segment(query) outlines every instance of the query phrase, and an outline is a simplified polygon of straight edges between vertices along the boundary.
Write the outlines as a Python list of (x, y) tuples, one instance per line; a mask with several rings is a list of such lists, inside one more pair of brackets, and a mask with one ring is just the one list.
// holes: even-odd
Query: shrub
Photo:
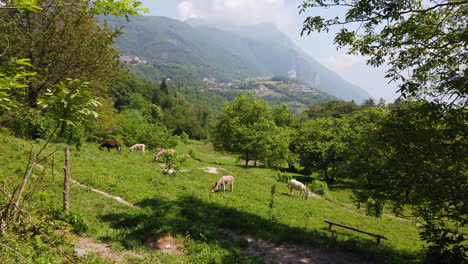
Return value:
[(382, 201), (369, 198), (367, 201), (366, 206), (366, 214), (372, 216), (377, 217), (381, 217), (383, 214), (384, 208), (384, 204)]
[(313, 180), (309, 185), (310, 190), (315, 193), (319, 195), (328, 197), (330, 196), (328, 186), (326, 182), (321, 181), (317, 180)]
[(279, 182), (288, 183), (293, 177), (289, 175), (287, 175), (283, 173), (277, 172), (277, 175), (272, 177), (274, 178), (274, 179)]
[(70, 211), (68, 212), (64, 212), (60, 209), (56, 209), (53, 213), (54, 213), (56, 219), (59, 220), (63, 221), (71, 225), (73, 229), (74, 232), (78, 234), (82, 234), (88, 231), (89, 226), (88, 225), (82, 217), (78, 214)]

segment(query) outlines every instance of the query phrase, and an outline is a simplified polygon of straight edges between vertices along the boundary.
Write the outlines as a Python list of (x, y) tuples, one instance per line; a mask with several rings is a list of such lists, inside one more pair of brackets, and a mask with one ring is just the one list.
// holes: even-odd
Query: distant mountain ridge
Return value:
[[(358, 87), (351, 84), (332, 71), (322, 65), (301, 50), (272, 24), (262, 24), (246, 26), (239, 26), (227, 24), (220, 24), (214, 25), (201, 21), (190, 21), (186, 23), (165, 17), (141, 16), (132, 18), (130, 22), (120, 19), (112, 19), (110, 23), (120, 26), (125, 26), (123, 35), (119, 37), (117, 47), (123, 55), (138, 56), (148, 61), (148, 65), (159, 71), (159, 75), (154, 73), (154, 78), (164, 75), (177, 77), (177, 72), (183, 72), (184, 78), (195, 78), (199, 80), (205, 77), (214, 77), (220, 80), (244, 80), (250, 77), (263, 76), (289, 76), (307, 83), (317, 89), (344, 100), (352, 100), (361, 101), (370, 97), (366, 92)], [(145, 65), (136, 70), (147, 76), (151, 70)]]

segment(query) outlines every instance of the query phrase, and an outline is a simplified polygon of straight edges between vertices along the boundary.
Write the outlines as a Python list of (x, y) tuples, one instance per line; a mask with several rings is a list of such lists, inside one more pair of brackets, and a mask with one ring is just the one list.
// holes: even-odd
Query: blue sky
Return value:
[(302, 2), (299, 0), (140, 0), (145, 7), (149, 8), (150, 15), (159, 16), (165, 16), (183, 21), (190, 18), (197, 18), (210, 21), (226, 21), (238, 24), (253, 24), (269, 22), (274, 24), (301, 48), (321, 63), (339, 74), (345, 79), (367, 91), (375, 99), (382, 97), (388, 102), (392, 102), (397, 96), (395, 83), (388, 84), (388, 80), (384, 78), (385, 72), (384, 68), (377, 69), (366, 65), (364, 57), (347, 55), (345, 50), (337, 50), (333, 44), (333, 32), (328, 33), (314, 33), (308, 36), (301, 37), (300, 33), (305, 15), (321, 15), (334, 16), (339, 15), (336, 10), (310, 10), (305, 14), (300, 15), (297, 6)]

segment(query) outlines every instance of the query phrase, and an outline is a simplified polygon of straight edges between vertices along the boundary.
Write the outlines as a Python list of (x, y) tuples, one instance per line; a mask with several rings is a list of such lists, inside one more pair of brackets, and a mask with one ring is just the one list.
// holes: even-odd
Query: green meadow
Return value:
[[(78, 182), (121, 198), (137, 206), (130, 207), (74, 183), (71, 184), (71, 210), (76, 231), (109, 245), (115, 251), (132, 250), (145, 258), (127, 257), (127, 263), (263, 263), (263, 259), (243, 253), (248, 246), (248, 241), (230, 239), (223, 230), (229, 230), (274, 242), (353, 252), (376, 263), (420, 263), (423, 253), (423, 245), (418, 236), (419, 228), (413, 223), (385, 217), (377, 218), (367, 216), (362, 212), (345, 208), (340, 202), (349, 202), (350, 187), (344, 183), (330, 189), (329, 196), (334, 199), (300, 199), (297, 193), (293, 196), (289, 196), (286, 183), (277, 181), (279, 172), (268, 168), (250, 166), (245, 168), (243, 162), (228, 154), (215, 152), (210, 144), (198, 141), (191, 141), (185, 145), (181, 143), (175, 148), (178, 154), (188, 153), (192, 156), (186, 160), (176, 174), (163, 174), (161, 163), (152, 162), (154, 151), (128, 153), (128, 148), (123, 148), (121, 155), (114, 150), (99, 152), (97, 143), (86, 143), (81, 151), (71, 150), (71, 177)], [(58, 149), (54, 156), (54, 168), (52, 172), (52, 158), (35, 168), (27, 197), (30, 209), (48, 215), (60, 210), (62, 201), (64, 150), (65, 145), (50, 144), (45, 153), (50, 153)], [(23, 177), (31, 145), (37, 150), (42, 142), (29, 142), (0, 134), (0, 179), (6, 183), (7, 189), (17, 185)], [(174, 236), (181, 245), (184, 254), (170, 254), (151, 249), (149, 244), (167, 235)], [(389, 237), (378, 246), (374, 238), (368, 235), (337, 227), (330, 231), (324, 220), (333, 221)], [(235, 177), (234, 193), (229, 191), (215, 193), (211, 192), (211, 186), (220, 176), (231, 175)], [(82, 263), (112, 263), (112, 261), (92, 254), (78, 261)], [(66, 240), (61, 244), (69, 254), (73, 251), (72, 242)], [(62, 263), (58, 255), (47, 260), (56, 263)], [(210, 173), (202, 168), (216, 168), (218, 174)], [(287, 173), (291, 177), (304, 176)], [(14, 258), (10, 258), (8, 263), (15, 263)]]

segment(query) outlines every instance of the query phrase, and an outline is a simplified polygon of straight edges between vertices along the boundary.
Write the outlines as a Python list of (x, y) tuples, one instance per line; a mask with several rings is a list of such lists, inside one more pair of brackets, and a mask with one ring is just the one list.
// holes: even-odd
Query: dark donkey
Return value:
[(121, 154), (121, 144), (119, 142), (115, 141), (104, 141), (99, 147), (99, 148), (101, 151), (105, 148), (107, 148), (109, 152), (111, 148), (116, 148)]

